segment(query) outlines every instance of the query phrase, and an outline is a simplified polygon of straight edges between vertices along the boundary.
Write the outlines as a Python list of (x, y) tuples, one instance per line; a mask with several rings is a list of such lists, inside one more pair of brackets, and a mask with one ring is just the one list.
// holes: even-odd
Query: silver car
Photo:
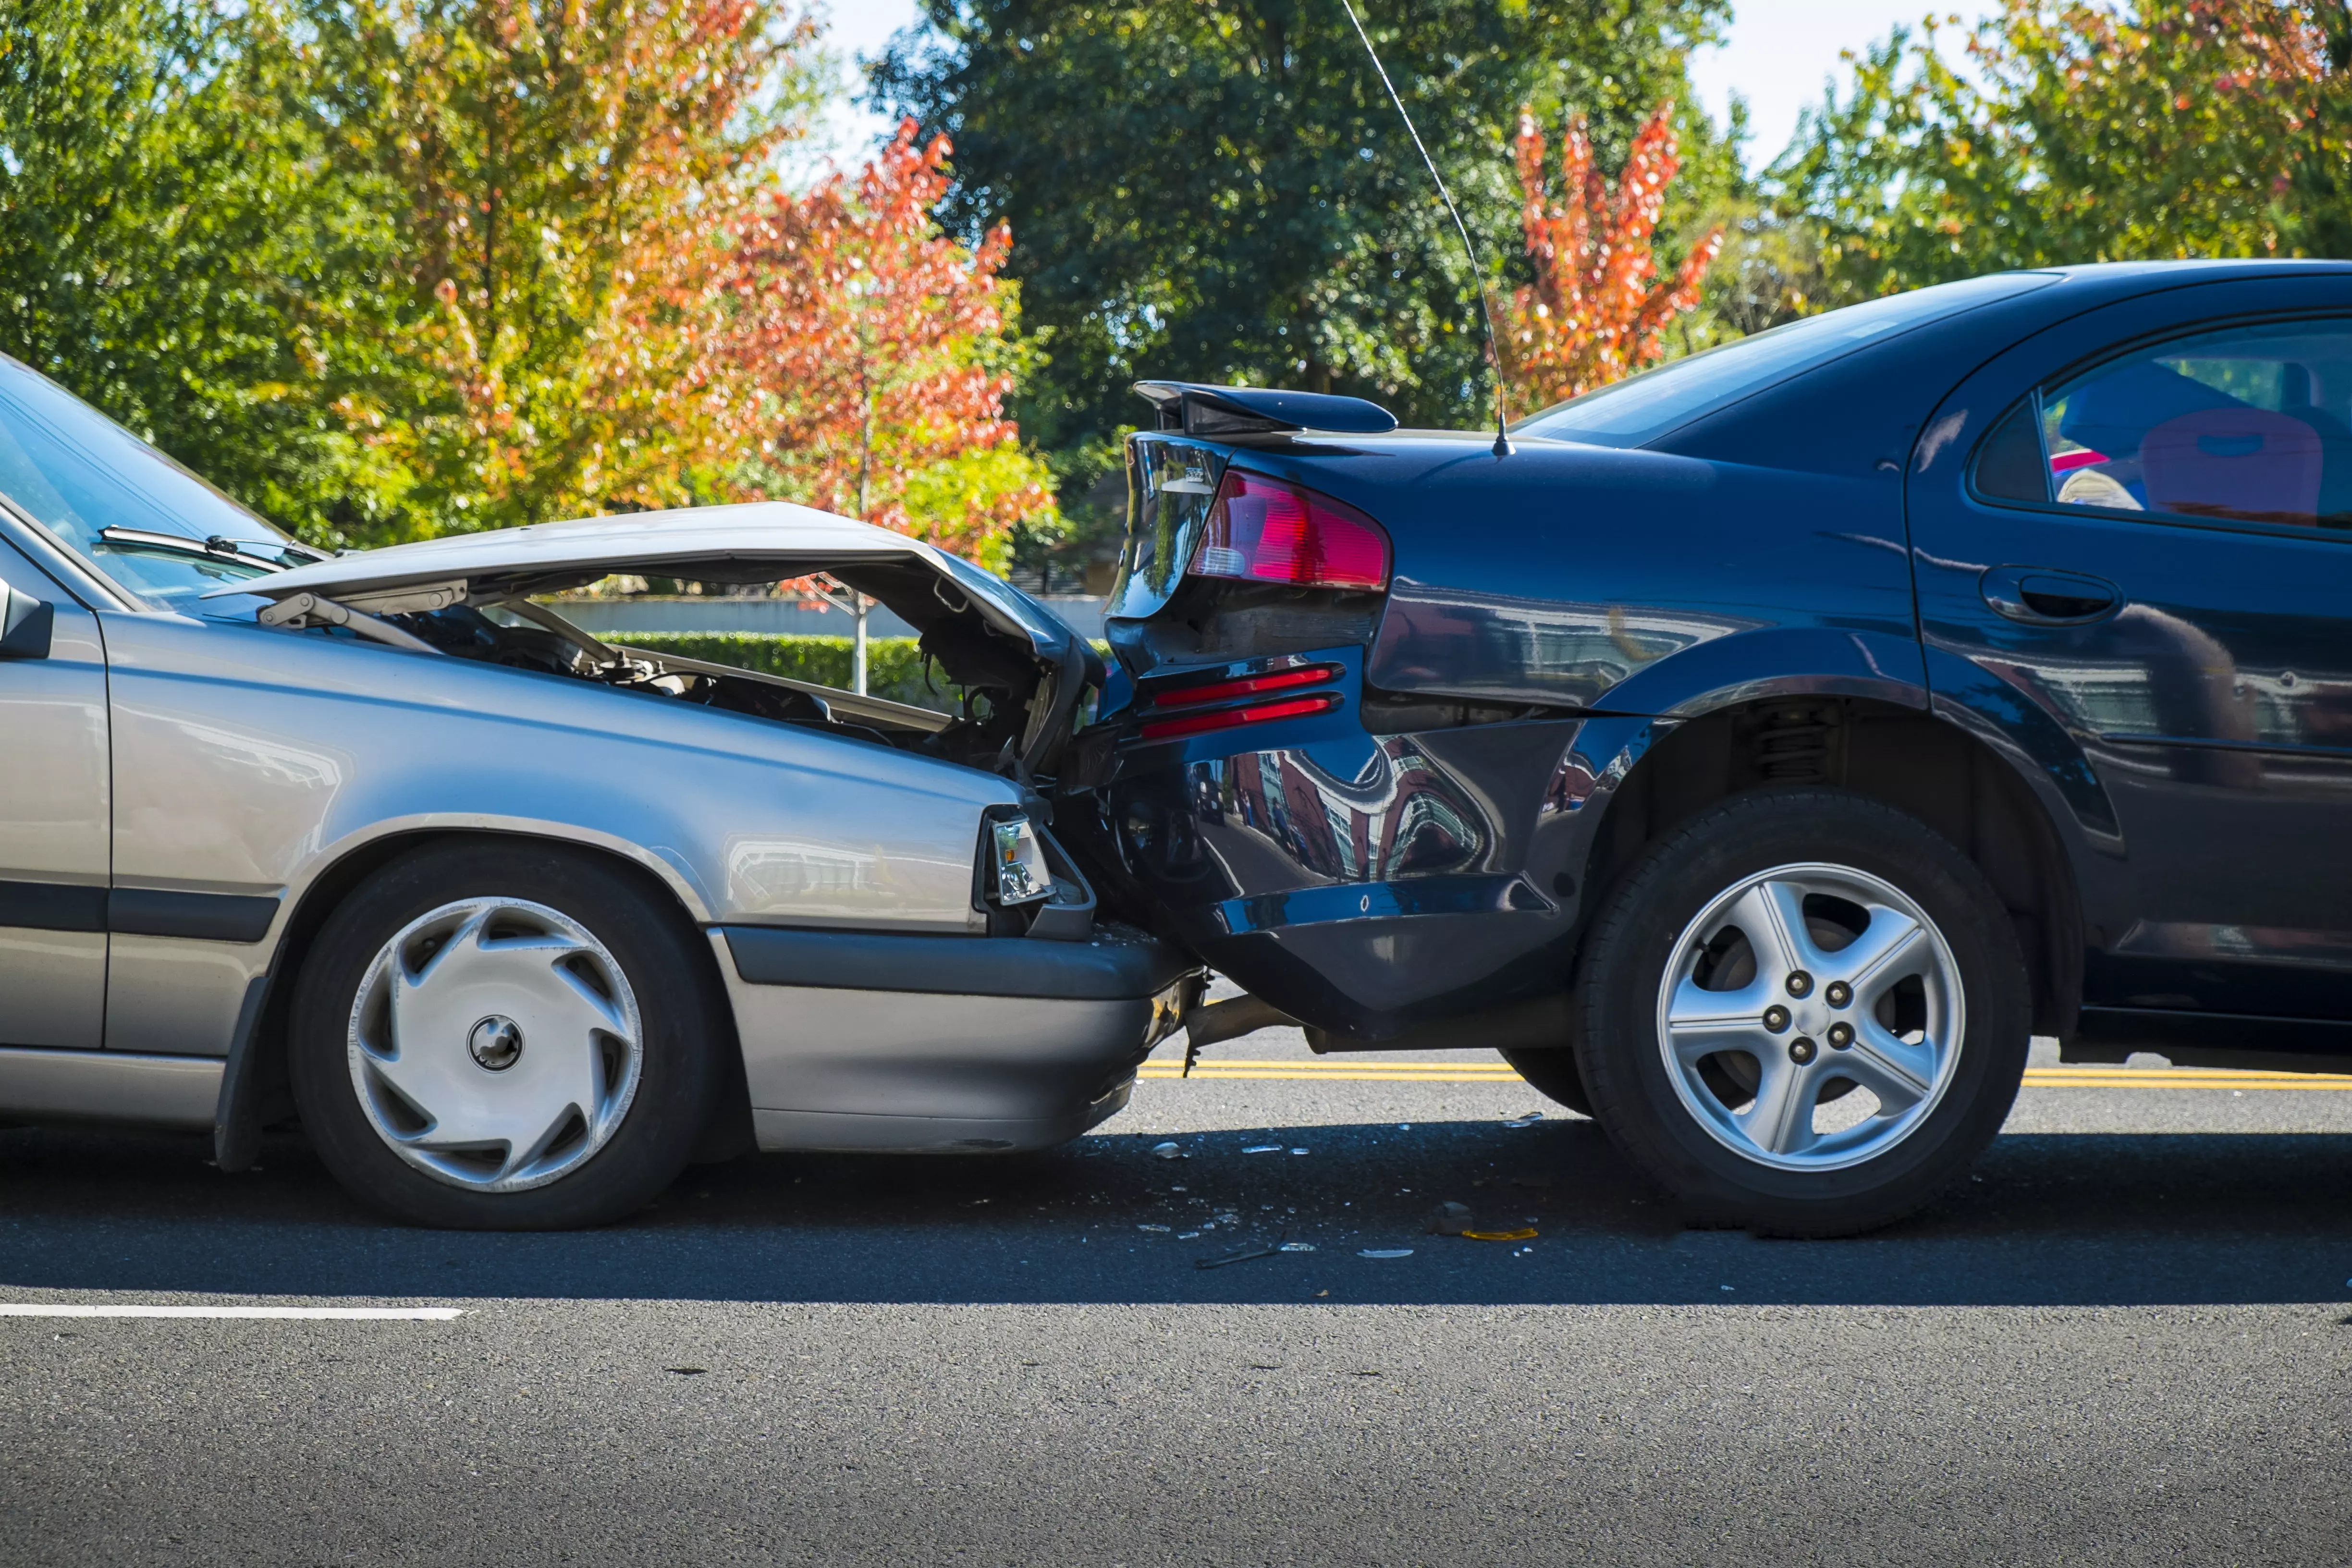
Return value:
[[(1092, 651), (1043, 607), (988, 574), (906, 537), (788, 504), (677, 510), (477, 533), (330, 558), (298, 544), (22, 364), (0, 360), (0, 1121), (70, 1119), (212, 1130), (224, 1169), (250, 1163), (261, 1129), (297, 1116), (322, 1159), (356, 1195), (409, 1221), (463, 1226), (557, 1226), (605, 1221), (648, 1200), (689, 1161), (760, 1149), (1012, 1151), (1067, 1140), (1123, 1107), (1139, 1061), (1199, 988), (1192, 963), (1139, 931), (1097, 921), (1088, 884), (1053, 840), (1033, 779), (1050, 771), (1102, 668)], [(960, 700), (953, 714), (599, 642), (541, 601), (617, 573), (719, 583), (774, 582), (824, 572), (909, 621)]]

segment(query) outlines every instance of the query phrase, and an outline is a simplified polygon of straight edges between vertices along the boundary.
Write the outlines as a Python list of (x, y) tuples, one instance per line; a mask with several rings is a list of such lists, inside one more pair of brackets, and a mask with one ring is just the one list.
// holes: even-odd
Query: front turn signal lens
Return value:
[(1027, 817), (1013, 817), (991, 822), (989, 838), (992, 859), (990, 883), (995, 903), (1010, 907), (1040, 900), (1051, 895), (1053, 883), (1037, 835)]
[(1381, 591), (1388, 584), (1390, 541), (1376, 521), (1350, 506), (1296, 484), (1228, 467), (1212, 506), (1190, 567), (1191, 575), (1324, 588)]

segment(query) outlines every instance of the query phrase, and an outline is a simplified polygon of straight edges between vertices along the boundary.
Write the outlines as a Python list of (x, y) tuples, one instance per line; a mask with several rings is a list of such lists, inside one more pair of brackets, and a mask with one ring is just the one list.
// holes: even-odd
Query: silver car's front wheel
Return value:
[(354, 997), (347, 1039), (352, 1080), (371, 1127), (405, 1163), (442, 1182), (487, 1193), (517, 1192), (551, 1182), (597, 1154), (617, 1131), (635, 1095), (644, 1057), (638, 1003), (622, 966), (593, 932), (560, 910), (521, 899), (488, 897), (451, 901), (410, 921), (379, 950)]
[(707, 942), (657, 883), (591, 854), (520, 840), (454, 839), (418, 849), (384, 866), (341, 901), (302, 961), (289, 1024), (289, 1065), (304, 1126), (320, 1157), (355, 1195), (405, 1220), (470, 1228), (542, 1228), (599, 1224), (637, 1209), (673, 1180), (720, 1111), (732, 1030)]
[(1850, 867), (1816, 862), (1784, 865), (1740, 878), (1709, 902), (1678, 937), (1657, 994), (1657, 1039), (1665, 1067), (1683, 1104), (1710, 1135), (1741, 1157), (1784, 1171), (1831, 1170), (1871, 1160), (1905, 1140), (1931, 1115), (1958, 1067), (1965, 1026), (1965, 999), (1958, 965), (1941, 931), (1917, 903), (1889, 881)]

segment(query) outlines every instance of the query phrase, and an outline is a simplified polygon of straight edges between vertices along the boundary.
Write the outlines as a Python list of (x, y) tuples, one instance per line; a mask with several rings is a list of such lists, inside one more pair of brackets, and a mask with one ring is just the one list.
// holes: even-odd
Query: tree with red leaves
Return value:
[(1702, 280), (1720, 248), (1723, 231), (1716, 227), (1693, 247), (1671, 278), (1660, 279), (1652, 243), (1668, 187), (1679, 166), (1671, 104), (1661, 104), (1635, 135), (1613, 193), (1597, 167), (1582, 115), (1570, 117), (1562, 138), (1562, 199), (1555, 205), (1546, 185), (1546, 140), (1530, 110), (1522, 109), (1514, 146), (1524, 198), (1522, 223), (1526, 249), (1535, 266), (1536, 282), (1517, 290), (1503, 310), (1500, 349), (1506, 380), (1524, 404), (1548, 405), (1622, 378), (1660, 357), (1663, 333), (1674, 318), (1696, 307)]
[(947, 136), (920, 144), (911, 118), (850, 186), (836, 174), (803, 196), (772, 189), (737, 221), (724, 289), (733, 308), (714, 351), (746, 395), (730, 400), (741, 447), (759, 453), (745, 473), (748, 486), (909, 533), (971, 558), (1000, 565), (1013, 525), (1053, 518), (1048, 472), (1023, 447), (1004, 409), (1015, 365), (1016, 290), (1000, 276), (1012, 239), (1001, 223), (972, 251), (940, 232), (931, 216), (949, 184)]

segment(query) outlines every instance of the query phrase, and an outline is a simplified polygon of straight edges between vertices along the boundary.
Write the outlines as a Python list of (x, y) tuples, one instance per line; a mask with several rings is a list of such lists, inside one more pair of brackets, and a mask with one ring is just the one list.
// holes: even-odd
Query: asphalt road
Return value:
[[(441, 1305), (447, 1321), (0, 1318), (0, 1563), (2339, 1563), (2352, 1558), (2352, 1092), (2097, 1075), (2084, 1087), (2032, 1087), (1977, 1176), (1929, 1214), (1870, 1239), (1804, 1244), (1684, 1229), (1669, 1203), (1625, 1173), (1596, 1131), (1471, 1056), (1411, 1069), (1374, 1058), (1311, 1064), (1295, 1037), (1270, 1032), (1220, 1048), (1218, 1077), (1144, 1081), (1129, 1111), (1065, 1150), (1006, 1160), (767, 1157), (695, 1172), (638, 1221), (592, 1235), (444, 1235), (383, 1226), (340, 1194), (296, 1140), (274, 1142), (259, 1173), (221, 1176), (195, 1138), (27, 1130), (0, 1132), (0, 1302)], [(1533, 1243), (1433, 1237), (1424, 1215), (1449, 1198)], [(1202, 1270), (1196, 1261), (1286, 1241), (1310, 1247)]]

